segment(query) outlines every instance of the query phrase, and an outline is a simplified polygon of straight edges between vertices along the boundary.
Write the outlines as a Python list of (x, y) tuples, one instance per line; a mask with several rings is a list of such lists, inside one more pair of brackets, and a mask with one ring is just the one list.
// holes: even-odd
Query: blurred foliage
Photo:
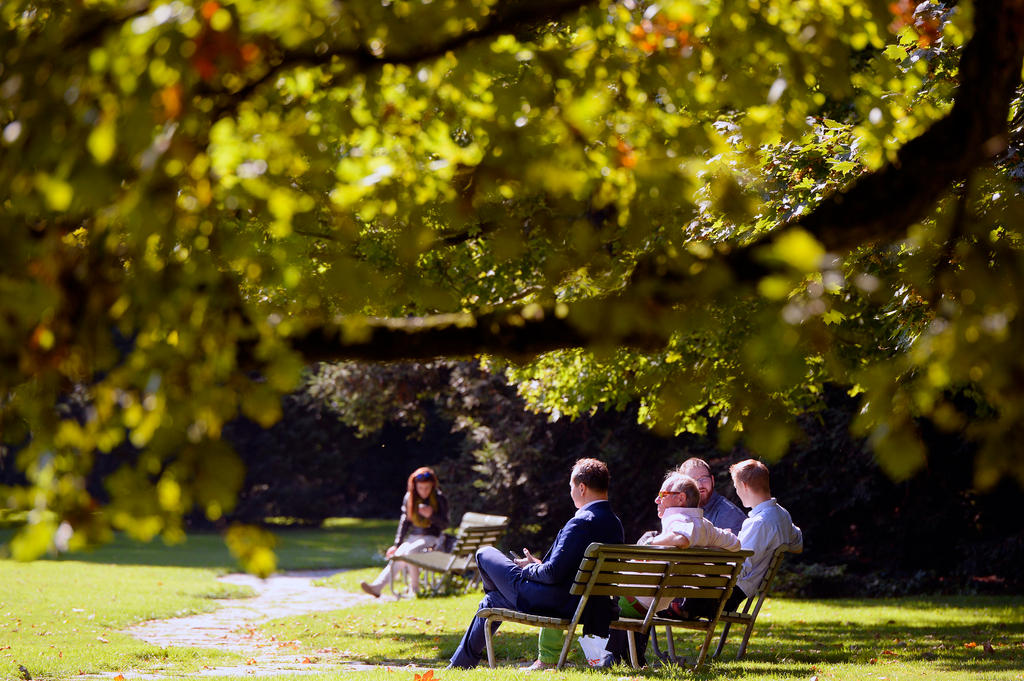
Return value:
[[(213, 524), (234, 512), (244, 481), (243, 461), (221, 436), (239, 414), (265, 428), (282, 419), (282, 397), (301, 386), (304, 367), (324, 359), (409, 359), (492, 354), (522, 362), (508, 369), (522, 396), (552, 415), (578, 416), (638, 403), (636, 419), (664, 433), (716, 433), (727, 447), (739, 439), (767, 458), (781, 457), (798, 431), (794, 415), (819, 402), (829, 381), (864, 396), (855, 424), (890, 477), (903, 480), (927, 465), (921, 419), (981, 442), (972, 473), (974, 485), (991, 488), (1007, 475), (1024, 481), (1020, 321), (1023, 116), (1019, 88), (1024, 11), (1019, 0), (979, 4), (867, 0), (779, 1), (512, 0), (378, 1), (128, 0), (9, 0), (0, 5), (0, 413), (7, 508), (27, 512), (28, 524), (11, 546), (17, 558), (32, 558), (56, 542), (76, 549), (123, 529), (135, 538), (180, 541), (185, 518), (196, 511)], [(551, 451), (529, 439), (529, 416), (509, 416), (507, 439), (495, 439), (471, 416), (460, 427), (515, 508), (516, 465), (532, 467)], [(820, 210), (879, 177), (895, 179), (815, 227)], [(239, 530), (238, 551), (268, 568), (263, 537)], [(636, 456), (610, 433), (594, 453), (625, 460)], [(594, 450), (581, 435), (559, 451)], [(969, 395), (977, 408), (965, 411), (953, 395)], [(387, 383), (363, 387), (403, 398)], [(101, 489), (88, 481), (96, 469), (105, 472)]]

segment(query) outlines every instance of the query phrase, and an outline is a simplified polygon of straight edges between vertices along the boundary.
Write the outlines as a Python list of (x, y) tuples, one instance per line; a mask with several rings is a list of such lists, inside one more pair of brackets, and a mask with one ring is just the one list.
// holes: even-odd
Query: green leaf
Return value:
[(102, 165), (107, 163), (113, 156), (116, 146), (116, 129), (113, 121), (105, 121), (97, 125), (88, 136), (87, 143), (87, 147), (97, 162)]
[(909, 57), (906, 49), (899, 45), (895, 44), (891, 44), (882, 52), (886, 57), (897, 62), (901, 62)]

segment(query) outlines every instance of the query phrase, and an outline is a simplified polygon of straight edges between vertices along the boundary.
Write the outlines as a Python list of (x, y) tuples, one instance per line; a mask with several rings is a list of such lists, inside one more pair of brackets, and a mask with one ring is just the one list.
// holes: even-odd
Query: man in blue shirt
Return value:
[[(570, 476), (570, 496), (578, 511), (559, 532), (542, 561), (524, 549), (524, 557), (514, 561), (491, 546), (478, 549), (476, 560), (485, 592), (480, 608), (507, 608), (530, 613), (568, 618), (573, 615), (580, 598), (569, 593), (587, 547), (593, 542), (618, 544), (624, 542), (623, 526), (608, 502), (609, 473), (606, 465), (598, 459), (577, 460)], [(450, 661), (449, 668), (474, 668), (485, 653), (485, 621), (475, 616)], [(588, 602), (587, 611), (598, 621), (611, 622), (613, 602), (606, 597), (602, 600)]]
[[(775, 550), (780, 546), (788, 544), (802, 550), (803, 541), (801, 529), (794, 525), (790, 515), (771, 495), (768, 468), (762, 463), (753, 459), (748, 459), (730, 466), (730, 473), (737, 493), (743, 505), (751, 509), (739, 532), (741, 549), (753, 551), (753, 555), (746, 559), (732, 594), (723, 607), (723, 611), (734, 611), (748, 595), (755, 593), (766, 573)], [(713, 618), (715, 601), (711, 599), (684, 599), (672, 602), (668, 616), (689, 619), (698, 617)]]
[(738, 536), (741, 527), (747, 515), (728, 499), (714, 491), (714, 480), (708, 464), (700, 458), (693, 457), (683, 462), (678, 468), (678, 472), (691, 477), (696, 481), (700, 492), (700, 501), (699, 506), (703, 511), (703, 516), (715, 526), (721, 529), (728, 529)]

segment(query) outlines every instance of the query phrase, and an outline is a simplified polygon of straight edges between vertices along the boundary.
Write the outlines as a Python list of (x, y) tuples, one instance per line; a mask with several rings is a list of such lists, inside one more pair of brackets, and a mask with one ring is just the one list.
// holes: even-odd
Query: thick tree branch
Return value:
[(941, 196), (983, 164), (990, 162), (1004, 150), (1008, 142), (1008, 121), (1015, 90), (1021, 79), (1021, 68), (1024, 61), (1024, 0), (988, 0), (975, 4), (975, 31), (961, 58), (959, 69), (959, 86), (951, 113), (900, 149), (895, 161), (873, 173), (863, 176), (850, 187), (827, 198), (810, 213), (794, 223), (815, 235), (829, 251), (843, 253), (863, 244), (879, 240), (891, 241), (902, 237), (909, 226), (924, 217)]
[[(429, 359), (441, 356), (464, 357), (482, 354), (493, 354), (515, 359), (526, 359), (551, 350), (596, 345), (594, 335), (580, 330), (580, 326), (572, 319), (558, 313), (554, 306), (533, 305), (521, 310), (508, 310), (477, 315), (457, 314), (398, 319), (370, 319), (333, 330), (318, 327), (303, 335), (292, 336), (288, 344), (308, 362), (348, 360), (383, 361)], [(637, 333), (621, 338), (604, 337), (611, 343), (652, 349), (664, 346), (664, 338), (657, 334)]]

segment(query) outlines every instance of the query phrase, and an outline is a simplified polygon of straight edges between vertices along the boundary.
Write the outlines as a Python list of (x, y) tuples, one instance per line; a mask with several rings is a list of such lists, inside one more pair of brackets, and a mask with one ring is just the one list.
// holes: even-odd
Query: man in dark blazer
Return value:
[[(624, 534), (621, 522), (612, 511), (608, 498), (609, 473), (606, 465), (599, 460), (588, 458), (576, 461), (570, 476), (570, 495), (578, 511), (559, 532), (543, 560), (538, 559), (525, 550), (523, 558), (513, 561), (493, 547), (483, 547), (477, 553), (476, 558), (485, 592), (480, 608), (507, 608), (535, 614), (567, 618), (573, 615), (580, 599), (569, 592), (586, 549), (593, 542), (623, 544)], [(485, 620), (475, 617), (451, 659), (450, 668), (474, 668), (485, 653)], [(499, 623), (495, 622), (492, 629), (497, 629)]]

